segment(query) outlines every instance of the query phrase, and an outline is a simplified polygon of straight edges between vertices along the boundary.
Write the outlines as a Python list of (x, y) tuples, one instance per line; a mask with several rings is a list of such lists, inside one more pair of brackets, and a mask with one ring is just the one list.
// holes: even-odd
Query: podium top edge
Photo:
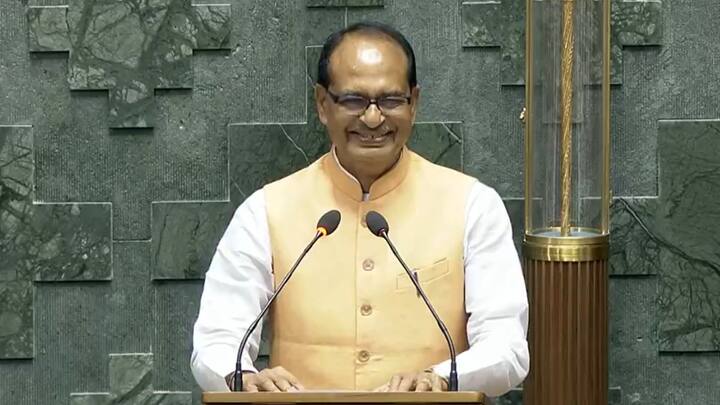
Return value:
[(355, 391), (305, 391), (298, 392), (203, 392), (202, 397), (203, 404), (257, 404), (266, 403), (270, 404), (315, 403), (335, 404), (350, 403), (393, 404), (399, 403), (412, 404), (434, 404), (445, 403), (483, 405), (485, 397), (483, 393), (466, 391), (460, 392), (377, 392)]

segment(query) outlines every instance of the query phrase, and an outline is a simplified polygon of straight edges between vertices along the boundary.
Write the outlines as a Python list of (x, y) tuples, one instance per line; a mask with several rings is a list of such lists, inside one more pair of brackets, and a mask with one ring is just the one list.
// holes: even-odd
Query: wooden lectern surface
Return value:
[(293, 393), (281, 392), (276, 393), (264, 392), (249, 393), (245, 392), (205, 392), (202, 396), (203, 404), (292, 404), (296, 403), (305, 404), (389, 404), (444, 404), (449, 403), (457, 405), (463, 404), (474, 405), (483, 405), (485, 397), (481, 392), (392, 392), (388, 393), (380, 392), (330, 391), (307, 391)]

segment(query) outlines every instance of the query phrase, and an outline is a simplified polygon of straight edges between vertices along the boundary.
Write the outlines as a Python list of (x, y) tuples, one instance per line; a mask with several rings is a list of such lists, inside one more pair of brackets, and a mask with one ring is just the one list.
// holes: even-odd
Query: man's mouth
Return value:
[(350, 131), (350, 135), (354, 137), (364, 144), (381, 144), (388, 140), (394, 133), (391, 131), (380, 133), (368, 133), (364, 132)]

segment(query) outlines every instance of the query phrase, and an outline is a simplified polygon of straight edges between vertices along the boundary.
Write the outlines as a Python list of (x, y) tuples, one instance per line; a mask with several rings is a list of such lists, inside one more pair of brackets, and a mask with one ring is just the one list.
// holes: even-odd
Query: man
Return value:
[(260, 329), (253, 334), (243, 355), (243, 389), (250, 391), (294, 391), (308, 388), (397, 391), (446, 390), (449, 373), (448, 349), (439, 329), (385, 242), (368, 231), (363, 217), (372, 209), (388, 218), (390, 235), (449, 329), (458, 351), (459, 389), (478, 390), (495, 397), (523, 381), (530, 365), (526, 339), (528, 304), (518, 257), (513, 245), (509, 219), (498, 193), (469, 176), (432, 164), (406, 148), (418, 105), (419, 94), (412, 48), (400, 33), (382, 24), (356, 24), (330, 36), (322, 51), (315, 90), (316, 106), (320, 120), (325, 125), (334, 148), (307, 168), (258, 190), (239, 207), (217, 249), (205, 281), (199, 316), (195, 325), (192, 371), (204, 390), (228, 390), (241, 337), (271, 295), (274, 282), (282, 279), (313, 234), (317, 219), (330, 208), (340, 210), (343, 219), (335, 233), (317, 242), (272, 307), (271, 367), (258, 373), (252, 363), (258, 352)]

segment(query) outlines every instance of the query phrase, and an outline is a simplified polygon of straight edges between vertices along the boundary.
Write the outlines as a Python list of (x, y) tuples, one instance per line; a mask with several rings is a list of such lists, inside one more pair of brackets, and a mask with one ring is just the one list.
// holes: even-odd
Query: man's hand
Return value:
[[(280, 365), (271, 369), (264, 369), (257, 373), (249, 372), (242, 373), (243, 383), (243, 391), (248, 392), (258, 392), (262, 391), (269, 392), (287, 392), (300, 391), (305, 389), (298, 379)], [(226, 379), (231, 390), (233, 389), (233, 372)]]
[(389, 382), (375, 389), (375, 391), (382, 392), (406, 392), (413, 391), (417, 392), (428, 391), (433, 391), (438, 392), (443, 391), (447, 391), (448, 387), (447, 381), (439, 375), (429, 371), (411, 373), (399, 374), (392, 377)]

